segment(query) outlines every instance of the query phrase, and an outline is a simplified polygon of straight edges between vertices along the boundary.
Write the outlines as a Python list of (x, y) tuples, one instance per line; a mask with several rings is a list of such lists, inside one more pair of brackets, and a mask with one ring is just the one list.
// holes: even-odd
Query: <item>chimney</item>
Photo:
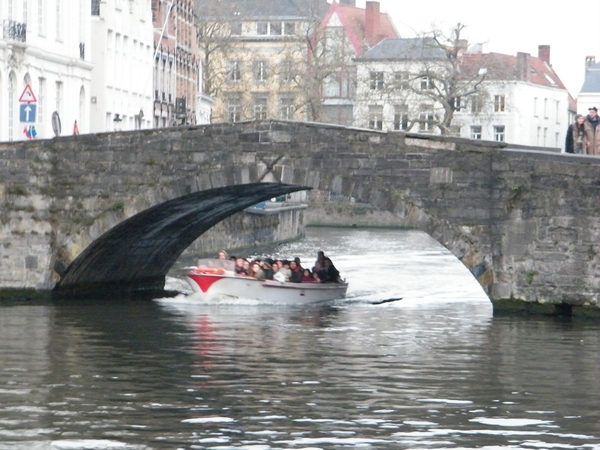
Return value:
[(380, 5), (378, 1), (367, 1), (365, 11), (365, 36), (370, 45), (376, 44), (375, 39), (380, 33)]
[(550, 66), (550, 45), (539, 45), (538, 48), (538, 58), (540, 59)]
[(530, 82), (530, 54), (528, 53), (518, 52), (517, 55), (516, 67), (517, 73), (517, 79), (521, 81)]
[(456, 42), (457, 55), (461, 55), (467, 52), (468, 46), (468, 40), (466, 39), (458, 39)]

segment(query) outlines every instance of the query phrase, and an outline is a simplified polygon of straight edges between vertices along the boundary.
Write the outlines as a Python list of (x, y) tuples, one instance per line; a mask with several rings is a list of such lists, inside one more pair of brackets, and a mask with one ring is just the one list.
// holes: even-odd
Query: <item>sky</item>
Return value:
[[(379, 0), (381, 12), (387, 12), (391, 17), (401, 37), (411, 37), (436, 28), (449, 31), (459, 22), (467, 26), (461, 35), (471, 43), (483, 43), (483, 52), (497, 52), (516, 56), (517, 52), (529, 53), (533, 56), (538, 56), (538, 45), (550, 45), (550, 60), (552, 67), (572, 95), (576, 97), (584, 82), (585, 56), (595, 56), (596, 62), (600, 62), (600, 0), (587, 0), (580, 2), (560, 0), (504, 0), (500, 2), (489, 2), (485, 0), (433, 0), (421, 1), (397, 0)], [(356, 7), (365, 8), (365, 0), (356, 0)]]

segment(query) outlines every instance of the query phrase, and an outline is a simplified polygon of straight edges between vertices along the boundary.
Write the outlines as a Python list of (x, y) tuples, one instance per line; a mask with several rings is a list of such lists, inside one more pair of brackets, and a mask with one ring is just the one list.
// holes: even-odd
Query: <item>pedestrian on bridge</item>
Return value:
[(586, 121), (586, 117), (581, 114), (577, 114), (575, 122), (569, 126), (566, 136), (565, 147), (566, 153), (584, 154), (588, 153), (590, 144), (587, 138), (590, 126)]
[(586, 121), (590, 126), (589, 130), (587, 134), (587, 139), (590, 145), (588, 149), (588, 154), (593, 155), (600, 155), (600, 126), (597, 125), (600, 123), (600, 118), (597, 112), (598, 111), (596, 107), (592, 107), (588, 109), (589, 113), (586, 117)]

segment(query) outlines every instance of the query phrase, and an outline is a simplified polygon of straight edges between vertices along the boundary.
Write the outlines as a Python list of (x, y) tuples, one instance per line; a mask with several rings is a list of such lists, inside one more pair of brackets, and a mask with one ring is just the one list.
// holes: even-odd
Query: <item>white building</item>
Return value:
[(592, 107), (600, 108), (600, 63), (596, 63), (594, 56), (587, 56), (585, 64), (585, 78), (581, 90), (577, 96), (577, 108), (578, 112), (584, 115), (588, 113), (588, 109)]
[[(456, 108), (448, 133), (468, 138), (501, 141), (521, 145), (562, 148), (569, 121), (569, 93), (550, 65), (550, 46), (539, 46), (538, 58), (522, 52), (514, 56), (492, 53), (482, 53), (479, 46), (475, 51), (465, 51), (459, 53), (458, 83), (466, 87), (456, 90), (456, 96), (448, 97), (448, 61), (446, 51), (429, 38), (386, 39), (359, 57), (357, 98), (353, 125), (392, 131), (406, 131), (428, 133), (439, 133), (445, 110), (441, 101), (452, 101)], [(479, 82), (477, 89), (472, 88)]]
[[(29, 139), (25, 131), (38, 138), (50, 138), (54, 136), (52, 121), (53, 112), (57, 112), (62, 124), (62, 134), (71, 134), (75, 120), (79, 121), (79, 129), (83, 132), (88, 130), (89, 116), (89, 101), (92, 65), (89, 50), (91, 31), (89, 25), (90, 1), (66, 0), (51, 2), (40, 0), (1, 0), (0, 5), (0, 20), (2, 27), (0, 38), (0, 141), (13, 141)], [(27, 84), (32, 89), (23, 95)]]
[(90, 101), (90, 119), (89, 132), (128, 130), (152, 127), (153, 96), (153, 34), (154, 30), (150, 0), (92, 0), (91, 23), (92, 46), (94, 67), (92, 71)]

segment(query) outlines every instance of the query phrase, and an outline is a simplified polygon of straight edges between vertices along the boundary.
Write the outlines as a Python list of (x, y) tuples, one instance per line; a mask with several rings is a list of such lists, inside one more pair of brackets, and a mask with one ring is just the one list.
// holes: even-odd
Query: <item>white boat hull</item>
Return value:
[(225, 296), (248, 299), (255, 299), (266, 303), (289, 304), (300, 304), (329, 301), (344, 298), (348, 287), (348, 283), (303, 283), (281, 282), (270, 280), (260, 280), (255, 278), (231, 275), (200, 274), (188, 273), (188, 282), (194, 292), (218, 296)]

